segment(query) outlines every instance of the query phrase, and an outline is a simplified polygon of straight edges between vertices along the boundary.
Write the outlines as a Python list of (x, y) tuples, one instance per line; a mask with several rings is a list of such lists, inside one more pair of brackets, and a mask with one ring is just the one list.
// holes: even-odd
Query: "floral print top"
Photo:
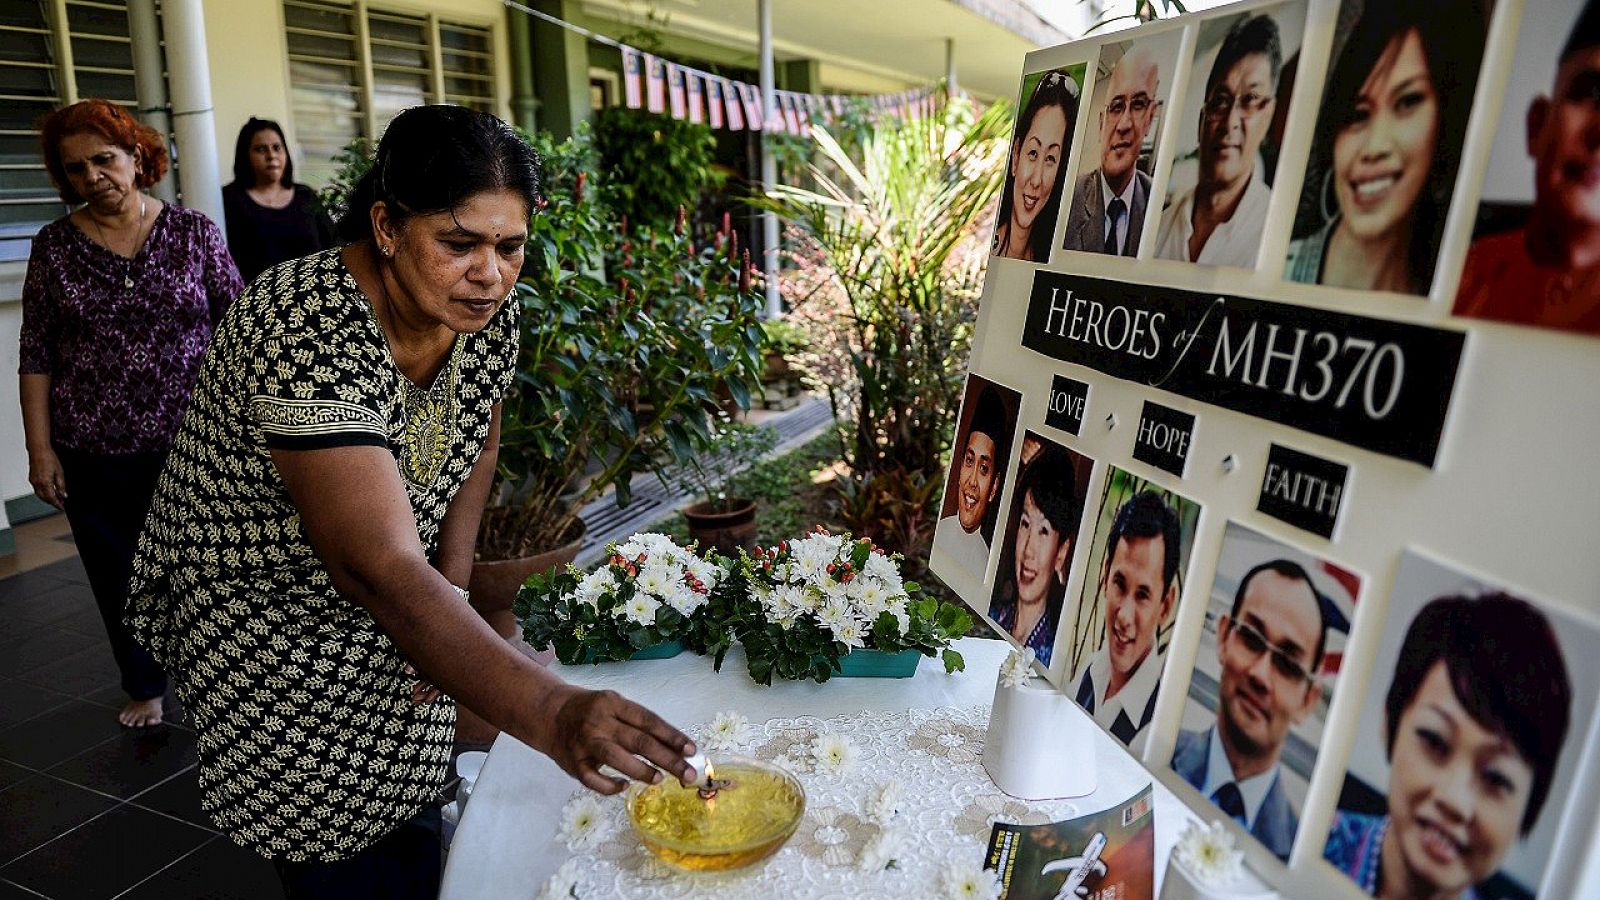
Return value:
[(200, 212), (165, 203), (157, 213), (144, 246), (129, 260), (94, 242), (66, 216), (42, 228), (34, 239), (24, 286), (19, 373), (50, 375), (51, 440), (78, 451), (111, 454), (168, 450), (174, 439), (210, 337), (225, 308), (244, 288), (218, 226)]

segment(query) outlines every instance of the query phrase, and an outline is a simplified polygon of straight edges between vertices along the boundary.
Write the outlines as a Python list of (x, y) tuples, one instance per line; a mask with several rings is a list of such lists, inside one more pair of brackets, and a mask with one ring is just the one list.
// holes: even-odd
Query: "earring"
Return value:
[(392, 257), (393, 253), (393, 246), (385, 246), (381, 248), (381, 252), (384, 257), (388, 258)]

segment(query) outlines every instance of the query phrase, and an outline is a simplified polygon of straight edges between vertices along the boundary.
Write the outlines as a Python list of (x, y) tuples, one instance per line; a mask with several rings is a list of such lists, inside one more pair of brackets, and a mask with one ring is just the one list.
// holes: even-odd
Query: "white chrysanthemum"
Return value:
[[(820, 581), (825, 577), (827, 566), (835, 561), (836, 554), (820, 540), (821, 535), (814, 535), (791, 543), (791, 548), (793, 568), (808, 581)], [(792, 580), (795, 573), (791, 571), (790, 576)]]
[(995, 872), (983, 868), (980, 862), (953, 862), (947, 865), (942, 873), (941, 884), (945, 897), (949, 900), (997, 900), (1000, 894), (1001, 886)]
[(704, 585), (707, 590), (714, 588), (719, 583), (722, 573), (722, 569), (707, 560), (696, 557), (691, 557), (684, 563), (687, 570)]
[(674, 609), (685, 616), (690, 615), (701, 607), (706, 602), (707, 596), (694, 591), (685, 584), (679, 583), (670, 588), (665, 597), (666, 602)]
[(812, 754), (819, 770), (829, 774), (842, 775), (853, 769), (858, 757), (858, 751), (845, 735), (833, 733), (819, 735), (813, 743)]
[(1010, 653), (1000, 668), (1000, 679), (1003, 685), (1008, 688), (1018, 688), (1027, 683), (1032, 677), (1033, 673), (1032, 666), (1036, 656), (1034, 648), (1028, 647), (1020, 651), (1014, 650)]
[(875, 620), (879, 614), (889, 608), (889, 595), (885, 592), (881, 583), (875, 578), (863, 576), (851, 582), (852, 597), (865, 615), (871, 620)]
[(867, 804), (866, 811), (868, 818), (886, 829), (890, 822), (897, 815), (899, 806), (903, 798), (903, 789), (899, 782), (891, 779), (878, 787)]
[(886, 555), (880, 552), (872, 552), (863, 567), (863, 573), (877, 580), (899, 579), (898, 566)]
[(752, 729), (747, 719), (736, 712), (726, 711), (717, 714), (706, 730), (703, 743), (706, 750), (738, 750), (751, 738)]
[(1213, 822), (1208, 826), (1191, 820), (1180, 835), (1175, 851), (1180, 862), (1205, 886), (1215, 888), (1227, 888), (1239, 877), (1242, 868), (1243, 852), (1234, 846), (1234, 837), (1221, 822)]
[(794, 585), (781, 585), (777, 590), (786, 592), (786, 599), (790, 608), (798, 613), (811, 612), (816, 612), (820, 606), (821, 596), (819, 592), (813, 589)]
[(858, 870), (864, 873), (881, 872), (895, 862), (896, 856), (903, 841), (902, 829), (883, 827), (862, 847), (857, 864)]
[(570, 900), (577, 897), (578, 865), (577, 859), (568, 859), (547, 880), (538, 895), (538, 900)]
[(665, 598), (681, 581), (678, 569), (668, 560), (650, 559), (641, 569), (636, 581), (637, 588), (659, 598)]
[(831, 629), (836, 629), (851, 620), (850, 612), (846, 604), (835, 602), (825, 602), (817, 612), (817, 616), (821, 624)]
[(624, 556), (631, 559), (642, 553), (651, 556), (673, 554), (680, 549), (672, 539), (664, 534), (650, 532), (632, 535), (616, 549)]
[(576, 594), (578, 599), (591, 606), (596, 606), (600, 597), (615, 589), (617, 583), (614, 574), (609, 566), (603, 566), (584, 577), (580, 582)]
[(909, 631), (910, 622), (909, 615), (903, 604), (896, 606), (891, 606), (889, 611), (896, 620), (899, 632), (902, 636), (906, 635)]
[(653, 597), (643, 592), (635, 592), (633, 596), (624, 606), (624, 612), (627, 618), (641, 625), (649, 625), (654, 623), (656, 614), (660, 606), (660, 602)]
[(865, 630), (859, 621), (852, 618), (845, 620), (836, 626), (831, 626), (830, 630), (835, 641), (841, 642), (852, 648), (859, 648), (864, 646), (865, 640)]
[(608, 829), (604, 814), (604, 809), (596, 797), (586, 793), (573, 798), (563, 807), (559, 835), (569, 849), (578, 850), (593, 847), (606, 835)]

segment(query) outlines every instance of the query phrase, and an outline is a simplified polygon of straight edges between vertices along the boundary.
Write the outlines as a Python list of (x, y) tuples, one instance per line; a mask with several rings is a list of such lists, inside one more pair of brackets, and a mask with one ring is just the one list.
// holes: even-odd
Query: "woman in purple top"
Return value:
[(158, 476), (181, 419), (198, 366), (223, 309), (244, 287), (218, 228), (201, 213), (165, 204), (142, 192), (163, 176), (169, 159), (162, 137), (118, 106), (103, 100), (85, 100), (49, 114), (40, 125), (45, 161), (64, 203), (82, 205), (35, 236), (26, 277), (20, 347), (20, 392), (31, 483), (38, 498), (65, 511), (105, 624), (129, 701), (117, 717), (125, 727), (151, 726), (160, 723), (166, 675), (121, 624), (133, 554)]

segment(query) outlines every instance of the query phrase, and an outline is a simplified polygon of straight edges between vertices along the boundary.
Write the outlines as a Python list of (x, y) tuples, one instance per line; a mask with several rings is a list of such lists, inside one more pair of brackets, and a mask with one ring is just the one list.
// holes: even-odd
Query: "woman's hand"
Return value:
[(29, 481), (37, 497), (47, 503), (62, 510), (67, 497), (64, 471), (57, 455), (53, 450), (47, 448), (29, 452)]
[(682, 733), (646, 709), (612, 691), (596, 691), (568, 687), (569, 693), (557, 695), (551, 740), (546, 752), (562, 769), (588, 787), (602, 794), (614, 794), (624, 789), (626, 783), (599, 772), (603, 764), (631, 778), (649, 783), (658, 782), (662, 774), (638, 756), (682, 780), (693, 780), (694, 773), (684, 760), (695, 752), (695, 745)]

